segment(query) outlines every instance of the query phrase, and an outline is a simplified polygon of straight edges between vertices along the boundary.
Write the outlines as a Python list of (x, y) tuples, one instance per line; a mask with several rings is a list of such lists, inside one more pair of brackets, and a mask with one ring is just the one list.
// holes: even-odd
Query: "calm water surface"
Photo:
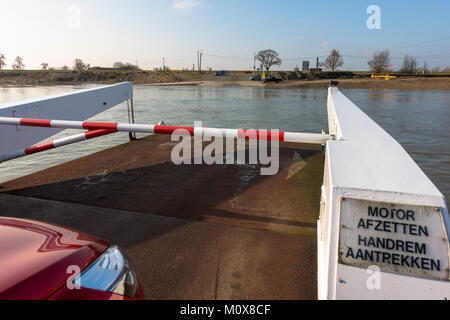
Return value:
[[(136, 122), (154, 124), (161, 120), (170, 125), (193, 125), (193, 121), (203, 121), (203, 126), (214, 127), (265, 129), (272, 128), (284, 131), (299, 131), (320, 133), (322, 129), (327, 130), (327, 115), (326, 110), (327, 90), (317, 89), (284, 90), (276, 89), (226, 87), (222, 88), (208, 87), (155, 87), (135, 86), (135, 112)], [(450, 131), (447, 126), (450, 121), (450, 91), (412, 91), (351, 89), (341, 91), (404, 146), (413, 158), (448, 199), (450, 198)], [(53, 150), (0, 164), (0, 182), (6, 181), (129, 141), (126, 132), (112, 135)], [(16, 87), (0, 88), (0, 103), (20, 100), (68, 92), (96, 86), (94, 85), (77, 86), (27, 87)], [(128, 122), (126, 104), (122, 104), (92, 118), (90, 120)], [(59, 138), (79, 131), (67, 130), (52, 138)]]

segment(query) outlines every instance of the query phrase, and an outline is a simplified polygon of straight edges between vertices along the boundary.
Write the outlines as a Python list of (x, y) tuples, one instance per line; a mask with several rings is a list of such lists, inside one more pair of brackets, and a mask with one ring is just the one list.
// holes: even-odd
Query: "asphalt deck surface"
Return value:
[(1, 184), (0, 189), (0, 216), (18, 217), (50, 222), (80, 230), (119, 245), (126, 250), (133, 262), (148, 299), (313, 299), (317, 298), (316, 225), (320, 208), (320, 188), (322, 184), (324, 162), (322, 148), (318, 146), (281, 143), (280, 148), (280, 172), (273, 176), (261, 176), (259, 165), (174, 165), (169, 158), (174, 145), (169, 136), (150, 136), (141, 139)]

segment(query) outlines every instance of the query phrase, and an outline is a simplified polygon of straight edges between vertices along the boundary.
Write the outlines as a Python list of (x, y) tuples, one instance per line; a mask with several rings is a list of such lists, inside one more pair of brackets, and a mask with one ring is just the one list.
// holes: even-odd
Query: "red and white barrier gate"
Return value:
[(88, 132), (33, 146), (4, 155), (0, 157), (0, 162), (35, 153), (89, 139), (117, 132), (131, 132), (161, 134), (171, 134), (178, 130), (184, 130), (192, 136), (220, 136), (229, 138), (252, 139), (273, 141), (314, 144), (325, 144), (331, 136), (324, 134), (267, 131), (259, 130), (229, 129), (177, 126), (154, 125), (138, 124), (77, 121), (55, 120), (16, 118), (0, 117), (0, 125), (7, 125), (24, 126), (88, 130)]
[(78, 134), (55, 140), (39, 144), (22, 149), (11, 152), (6, 154), (0, 155), (0, 163), (6, 161), (21, 157), (56, 148), (78, 142), (110, 134), (115, 132), (115, 131), (103, 129), (98, 130), (92, 130), (84, 133)]

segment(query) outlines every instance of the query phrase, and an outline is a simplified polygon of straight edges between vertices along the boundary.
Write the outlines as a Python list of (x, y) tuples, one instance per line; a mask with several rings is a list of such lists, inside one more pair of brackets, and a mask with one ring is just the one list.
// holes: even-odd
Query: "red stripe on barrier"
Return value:
[(194, 127), (190, 127), (172, 126), (159, 126), (159, 125), (154, 127), (154, 133), (157, 134), (171, 134), (175, 131), (179, 129), (183, 129), (188, 131), (192, 137), (194, 134)]
[(105, 129), (101, 129), (99, 130), (95, 130), (89, 131), (85, 133), (86, 139), (91, 139), (97, 137), (98, 137), (109, 134), (115, 133), (117, 131)]
[(25, 154), (29, 155), (54, 148), (53, 140), (49, 142), (43, 143), (38, 145), (32, 146), (25, 149)]
[(87, 130), (91, 130), (106, 129), (111, 131), (117, 132), (118, 123), (111, 123), (93, 122), (83, 122), (83, 128)]
[(47, 127), (51, 127), (51, 120), (39, 119), (33, 119), (23, 118), (20, 120), (20, 124), (24, 126), (30, 126)]
[(285, 132), (279, 132), (279, 140), (280, 142), (284, 142), (285, 140)]
[(264, 131), (260, 130), (246, 130), (240, 129), (242, 130), (238, 130), (238, 138), (240, 139), (255, 140), (260, 140), (263, 138), (268, 141), (275, 141), (284, 142), (285, 133), (283, 132), (278, 132), (278, 135), (274, 132), (270, 131), (265, 131), (265, 135), (264, 136)]

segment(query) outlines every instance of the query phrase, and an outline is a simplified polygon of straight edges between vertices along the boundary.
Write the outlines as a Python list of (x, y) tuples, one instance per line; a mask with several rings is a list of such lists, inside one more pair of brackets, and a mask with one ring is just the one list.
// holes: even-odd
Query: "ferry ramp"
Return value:
[[(174, 165), (170, 159), (172, 148), (176, 143), (170, 141), (170, 137), (155, 135), (131, 142), (5, 183), (0, 186), (0, 216), (18, 217), (50, 222), (80, 230), (97, 236), (124, 248), (132, 259), (148, 299), (315, 299), (317, 295), (317, 253), (316, 227), (320, 209), (320, 192), (323, 178), (324, 156), (322, 146), (280, 143), (280, 172), (273, 176), (261, 176), (259, 165)], [(70, 152), (70, 147), (64, 147), (63, 151)]]

